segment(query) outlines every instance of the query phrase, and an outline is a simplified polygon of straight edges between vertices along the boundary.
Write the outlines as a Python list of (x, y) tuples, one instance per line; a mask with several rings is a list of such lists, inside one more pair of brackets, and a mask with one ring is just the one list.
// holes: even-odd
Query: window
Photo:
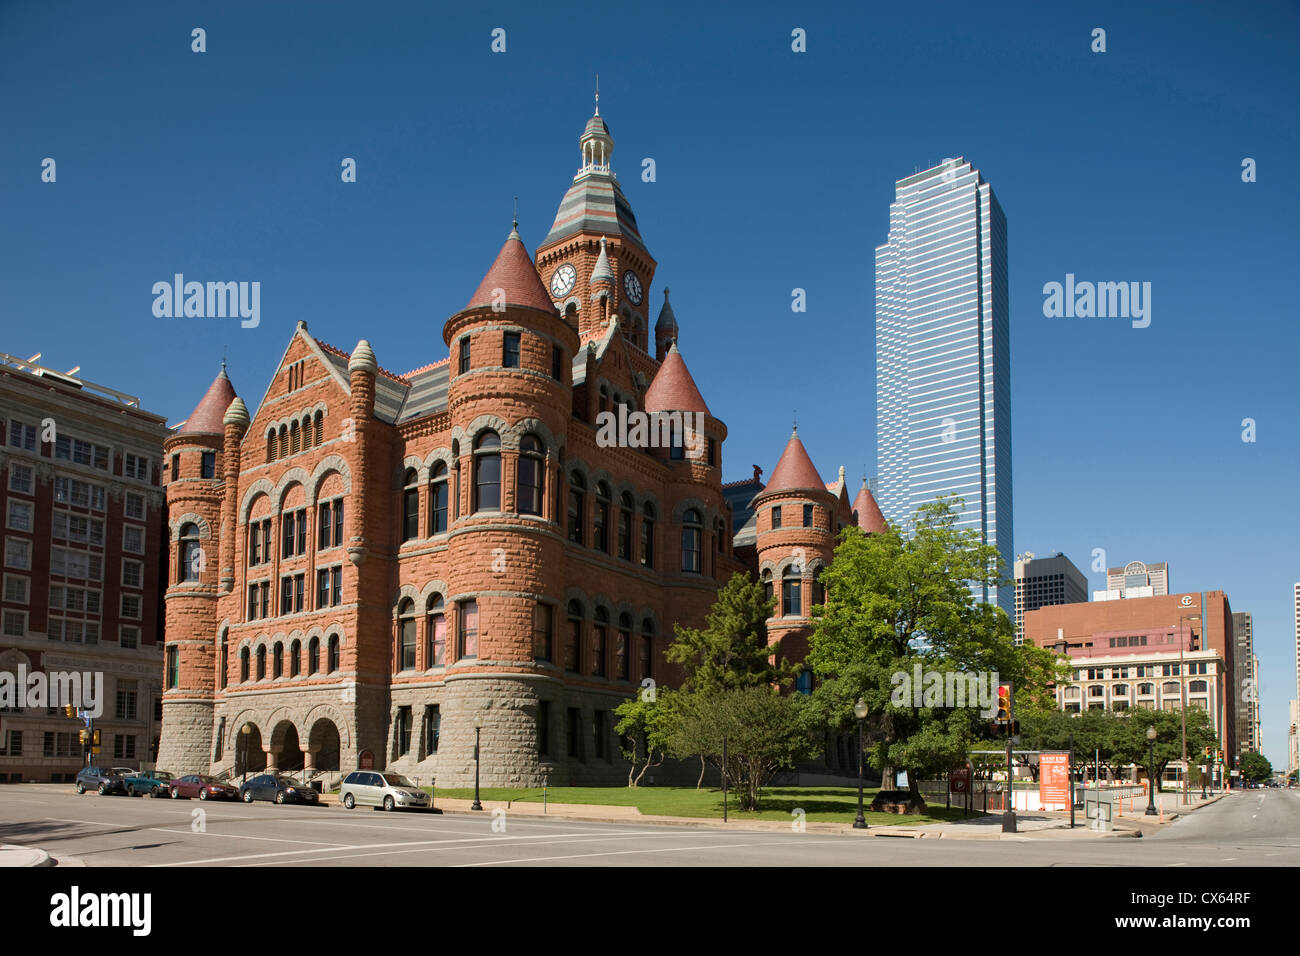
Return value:
[(8, 507), (7, 528), (22, 532), (31, 533), (33, 524), (34, 506), (31, 502), (26, 502), (18, 500), (9, 500)]
[(281, 599), (280, 614), (287, 614), (301, 612), (304, 608), (305, 584), (305, 573), (294, 574), (281, 577)]
[(709, 437), (706, 443), (706, 464), (711, 467), (716, 466), (717, 462), (717, 446), (716, 439)]
[(215, 475), (215, 452), (208, 451), (202, 453), (201, 460), (200, 477), (206, 479), (212, 479)]
[(654, 568), (654, 528), (655, 510), (653, 505), (648, 502), (643, 505), (643, 514), (641, 526), (641, 564), (648, 568)]
[(396, 721), (396, 739), (398, 754), (403, 756), (410, 751), (411, 728), (411, 706), (401, 706), (398, 710)]
[(249, 566), (257, 566), (272, 561), (271, 519), (250, 522), (248, 535), (249, 541)]
[(478, 622), (478, 608), (476, 600), (460, 602), (458, 610), (458, 658), (477, 658)]
[(596, 497), (593, 526), (593, 547), (603, 553), (608, 553), (608, 529), (610, 505), (610, 491), (608, 485), (603, 482), (598, 482), (596, 489)]
[(1206, 693), (1208, 685), (1206, 681), (1200, 680), (1194, 680), (1189, 683), (1189, 693)]
[(825, 605), (825, 587), (821, 579), (824, 568), (820, 565), (813, 570), (812, 595), (812, 605)]
[(805, 504), (802, 509), (803, 513), (803, 527), (808, 528), (813, 528), (814, 506), (810, 504)]
[(441, 461), (435, 463), (430, 481), (430, 534), (434, 535), (442, 533), (448, 530), (447, 512), (448, 500), (448, 471), (445, 463)]
[(485, 431), (479, 435), (475, 442), (474, 451), (474, 511), (496, 511), (500, 509), (501, 495), (501, 468), (500, 439), (494, 431)]
[(20, 612), (6, 609), (3, 613), (3, 635), (8, 636), (21, 637), (26, 635), (26, 624), (27, 612)]
[(313, 636), (310, 640), (308, 645), (307, 664), (307, 672), (308, 676), (316, 674), (319, 670), (319, 655), (320, 645), (319, 638)]
[(618, 632), (615, 637), (614, 656), (614, 676), (620, 680), (630, 680), (629, 666), (630, 667), (629, 653), (632, 636), (631, 631), (632, 626), (630, 616), (625, 613), (620, 615)]
[(800, 671), (797, 676), (795, 689), (797, 693), (808, 695), (812, 694), (813, 686), (813, 673), (808, 668)]
[(342, 545), (343, 515), (343, 498), (338, 498), (318, 504), (318, 550), (325, 550)]
[(544, 496), (544, 464), (542, 454), (542, 444), (536, 436), (529, 434), (521, 438), (517, 479), (516, 504), (518, 512), (522, 514), (541, 515)]
[(606, 669), (607, 637), (609, 620), (607, 611), (603, 608), (598, 607), (595, 612), (595, 620), (593, 629), (591, 675), (605, 677)]
[(31, 570), (31, 541), (9, 537), (5, 543), (5, 567), (26, 570)]
[(553, 345), (551, 352), (551, 377), (557, 381), (563, 381), (563, 351), (558, 345)]
[(567, 520), (567, 532), (568, 540), (580, 544), (584, 543), (584, 533), (583, 522), (585, 514), (585, 480), (579, 472), (575, 471), (570, 474)]
[(403, 496), (403, 519), (402, 542), (409, 541), (418, 537), (419, 522), (419, 497), (418, 472), (414, 469), (408, 469), (405, 474)]
[(575, 673), (579, 671), (583, 610), (581, 605), (577, 600), (573, 600), (568, 603), (567, 612), (568, 627), (566, 635), (563, 658), (563, 666), (566, 671)]
[(278, 642), (274, 645), (273, 652), (273, 671), (272, 676), (277, 679), (283, 676), (284, 670), (284, 648), (282, 644)]
[(296, 639), (291, 642), (289, 649), (289, 677), (297, 677), (301, 672), (301, 643)]
[(1137, 688), (1137, 693), (1140, 695), (1154, 695), (1154, 685), (1150, 683), (1140, 683)]
[[(218, 689), (225, 689), (228, 683), (229, 661), (229, 649), (226, 632), (222, 631), (219, 637), (219, 657), (217, 674), (218, 684)], [(218, 741), (218, 753), (221, 745)]]
[(11, 463), (9, 467), (9, 491), (25, 494), (32, 494), (34, 472), (33, 467)]
[(621, 495), (618, 530), (618, 551), (619, 557), (625, 560), (632, 560), (632, 537), (633, 501), (629, 493), (625, 492)]
[(136, 753), (136, 736), (114, 735), (114, 758), (120, 760), (130, 760), (135, 759)]
[(1104, 687), (1101, 685), (1090, 685), (1088, 689), (1088, 696), (1094, 698), (1100, 698), (1104, 697), (1105, 693)]
[(427, 662), (429, 667), (445, 666), (446, 638), (446, 624), (444, 610), (444, 598), (439, 594), (434, 594), (428, 598), (426, 606), (426, 629), (428, 644)]
[(266, 675), (266, 648), (264, 645), (258, 647), (256, 654), (256, 679), (260, 681), (265, 679)]
[(24, 576), (14, 575), (4, 575), (4, 600), (10, 603), (25, 604), (29, 603), (30, 585), (30, 579)]
[(124, 455), (123, 476), (143, 481), (148, 480), (148, 471), (149, 459), (129, 453)]
[(15, 756), (22, 756), (22, 731), (6, 730), (0, 737), (0, 755)]
[(398, 652), (397, 656), (398, 670), (409, 670), (414, 669), (416, 662), (416, 618), (414, 600), (407, 598), (400, 603), (398, 611)]
[(145, 500), (142, 494), (131, 492), (127, 492), (124, 497), (124, 514), (126, 518), (137, 520), (145, 520)]
[(141, 619), (141, 597), (138, 595), (122, 594), (120, 600), (121, 600), (120, 607), (121, 617), (129, 619)]
[(329, 637), (327, 652), (327, 673), (334, 673), (338, 671), (340, 667), (340, 639), (336, 634)]
[(199, 581), (204, 565), (204, 557), (199, 538), (199, 530), (197, 525), (193, 523), (188, 523), (182, 526), (180, 533), (180, 555), (179, 582)]
[(566, 752), (569, 757), (580, 757), (579, 753), (581, 730), (581, 712), (579, 708), (568, 708), (567, 712), (566, 743)]
[(782, 509), (780, 505), (771, 507), (771, 526), (772, 530), (777, 530), (782, 528)]
[(424, 721), (424, 736), (428, 754), (437, 754), (440, 741), (441, 721), (440, 706), (436, 704), (426, 706)]
[(502, 365), (506, 368), (520, 368), (520, 357), (521, 339), (520, 332), (505, 332), (503, 338), (503, 348)]
[(250, 653), (249, 648), (245, 647), (240, 650), (239, 660), (240, 658), (240, 682), (248, 682), (250, 675)]
[(165, 674), (165, 689), (173, 689), (179, 686), (179, 654), (178, 647), (170, 644), (166, 649)]
[(549, 701), (539, 701), (538, 706), (537, 733), (537, 748), (539, 756), (548, 756), (550, 752), (550, 727), (551, 705)]
[(608, 754), (607, 741), (607, 715), (605, 711), (597, 710), (593, 712), (593, 725), (594, 755), (597, 759), (607, 759)]
[(653, 660), (654, 622), (649, 618), (644, 618), (642, 624), (642, 639), (640, 649), (640, 677), (643, 681), (648, 678), (653, 679)]
[(688, 509), (683, 516), (682, 545), (682, 572), (701, 573), (701, 556), (702, 522), (700, 512), (694, 509)]
[(139, 637), (140, 631), (139, 627), (132, 625), (119, 625), (119, 646), (124, 649), (136, 649), (139, 645)]
[(459, 374), (463, 374), (469, 371), (471, 363), (470, 337), (464, 336), (459, 341)]
[(533, 652), (535, 660), (546, 661), (551, 661), (553, 657), (554, 625), (554, 609), (552, 605), (539, 603), (534, 606), (533, 635)]
[(801, 616), (803, 611), (802, 602), (802, 583), (800, 574), (792, 564), (785, 569), (782, 580), (782, 608), (783, 616)]
[(34, 452), (36, 443), (36, 428), (32, 425), (15, 420), (10, 420), (8, 442), (10, 446)]

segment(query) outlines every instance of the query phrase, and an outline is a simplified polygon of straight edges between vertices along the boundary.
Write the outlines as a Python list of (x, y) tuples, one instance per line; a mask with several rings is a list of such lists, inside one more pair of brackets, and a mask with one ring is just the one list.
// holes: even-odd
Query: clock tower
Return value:
[(649, 289), (657, 266), (641, 239), (634, 214), (610, 165), (615, 140), (599, 111), (599, 92), (594, 113), (580, 137), (581, 165), (562, 201), (550, 231), (536, 249), (535, 264), (557, 309), (583, 339), (602, 334), (608, 319), (617, 318), (626, 341), (642, 353), (650, 352)]

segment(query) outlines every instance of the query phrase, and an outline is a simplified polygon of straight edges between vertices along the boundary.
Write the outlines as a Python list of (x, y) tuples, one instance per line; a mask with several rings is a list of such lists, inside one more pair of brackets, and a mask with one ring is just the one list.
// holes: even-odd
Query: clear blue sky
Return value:
[[(297, 319), (343, 349), (368, 337), (382, 365), (402, 372), (442, 357), (441, 324), (467, 301), (508, 232), (514, 195), (528, 248), (542, 239), (579, 161), (577, 139), (591, 111), (595, 73), (616, 145), (613, 162), (660, 269), (649, 295), (654, 312), (670, 284), (685, 357), (715, 414), (727, 422), (726, 478), (747, 477), (751, 461), (771, 472), (797, 408), (801, 434), (823, 474), (874, 472), (874, 247), (885, 239), (894, 180), (951, 156), (966, 156), (993, 185), (1009, 221), (1016, 551), (1065, 552), (1087, 573), (1096, 547), (1113, 563), (1169, 560), (1175, 590), (1225, 589), (1235, 610), (1251, 610), (1262, 664), (1265, 754), (1285, 765), (1287, 701), (1296, 693), (1291, 586), (1300, 576), (1294, 488), (1300, 449), (1296, 420), (1297, 105), (1297, 6), (1267, 1), (1232, 10), (1205, 4), (926, 4), (878, 4), (850, 13), (814, 3), (755, 3), (711, 13), (701, 4), (493, 4), (480, 12), (423, 3), (8, 3), (0, 4), (0, 351), (30, 355), (141, 396), (144, 406), (178, 421), (192, 410), (229, 346), (231, 378), (250, 404), (258, 402)], [(153, 318), (151, 286), (179, 271), (194, 279), (261, 281), (262, 325), (242, 330), (235, 320)], [(1042, 285), (1070, 272), (1082, 279), (1152, 282), (1153, 323), (1042, 317)], [(359, 182), (340, 183), (341, 158), (356, 158)], [(808, 313), (791, 315), (792, 288), (807, 289)], [(39, 182), (42, 158), (57, 160), (57, 184)], [(1241, 183), (1242, 158), (1257, 159), (1258, 183)], [(1092, 28), (1107, 29), (1107, 53), (1089, 51)], [(190, 30), (207, 29), (207, 53), (191, 53)], [(641, 158), (656, 159), (657, 183), (640, 181)], [(791, 52), (793, 28), (807, 30), (807, 53)], [(494, 27), (506, 29), (506, 53), (489, 51)], [(1240, 441), (1245, 417), (1257, 421), (1257, 442)]]

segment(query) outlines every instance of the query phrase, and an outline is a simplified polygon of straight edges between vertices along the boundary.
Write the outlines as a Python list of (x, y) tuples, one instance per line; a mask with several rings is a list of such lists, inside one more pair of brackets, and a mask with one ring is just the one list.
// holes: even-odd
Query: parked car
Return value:
[(239, 788), (239, 796), (246, 804), (258, 800), (266, 800), (281, 804), (292, 802), (314, 804), (318, 803), (318, 795), (312, 788), (287, 776), (264, 774), (250, 779)]
[(235, 799), (238, 795), (237, 789), (233, 786), (210, 776), (198, 774), (192, 774), (172, 779), (169, 783), (170, 794), (173, 799), (187, 799), (195, 797), (201, 800), (216, 799)]
[(89, 789), (94, 789), (101, 795), (126, 793), (124, 781), (126, 776), (136, 772), (131, 768), (106, 768), (94, 766), (89, 766), (82, 769), (75, 778), (75, 783), (78, 794), (83, 794)]
[(169, 792), (172, 775), (165, 771), (156, 770), (152, 771), (141, 771), (127, 776), (124, 781), (127, 796), (142, 796), (147, 793), (154, 797), (166, 796)]
[(388, 812), (400, 807), (405, 808), (427, 809), (431, 802), (429, 795), (401, 774), (389, 772), (359, 771), (348, 774), (340, 788), (340, 800), (346, 808), (351, 809), (358, 805), (368, 805), (382, 808)]

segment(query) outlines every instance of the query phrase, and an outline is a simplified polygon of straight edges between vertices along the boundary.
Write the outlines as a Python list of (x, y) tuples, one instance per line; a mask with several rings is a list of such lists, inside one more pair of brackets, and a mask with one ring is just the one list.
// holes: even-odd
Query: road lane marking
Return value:
[(499, 865), (508, 865), (529, 862), (545, 862), (570, 859), (579, 859), (625, 855), (697, 851), (703, 850), (743, 848), (766, 846), (771, 846), (828, 844), (847, 845), (841, 839), (829, 840), (775, 841), (733, 844), (647, 849), (624, 850), (587, 854), (578, 854), (563, 856), (551, 856), (520, 859), (516, 858), (501, 860), (459, 864), (451, 864), (452, 868), (462, 868)]
[(174, 834), (208, 836), (219, 837), (226, 839), (249, 840), (263, 842), (278, 842), (320, 846), (333, 849), (347, 847), (348, 844), (300, 839), (272, 838), (241, 835), (228, 832), (216, 832), (168, 829), (156, 827), (151, 827), (150, 831)]

